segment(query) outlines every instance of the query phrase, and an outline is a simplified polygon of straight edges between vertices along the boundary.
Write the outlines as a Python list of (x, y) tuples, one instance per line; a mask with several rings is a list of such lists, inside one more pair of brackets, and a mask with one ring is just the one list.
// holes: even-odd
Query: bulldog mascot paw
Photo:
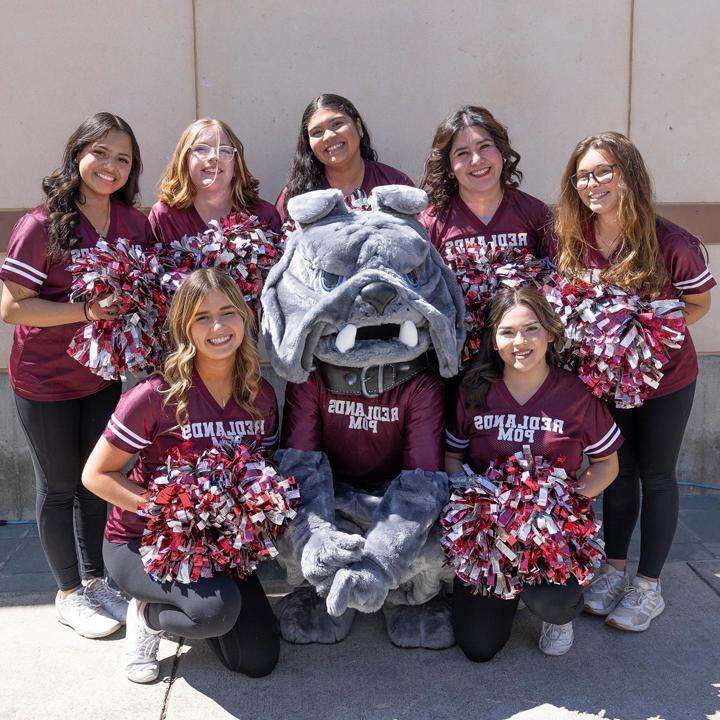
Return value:
[(376, 187), (370, 197), (371, 211), (350, 211), (338, 190), (322, 190), (291, 198), (287, 208), (297, 227), (289, 236), (283, 257), (270, 272), (263, 291), (262, 333), (275, 371), (288, 381), (284, 411), (282, 452), (277, 453), (281, 472), (294, 475), (301, 484), (303, 503), (295, 520), (278, 543), (290, 584), (310, 583), (284, 597), (277, 609), (283, 638), (292, 642), (340, 642), (349, 632), (355, 611), (370, 613), (383, 608), (391, 641), (401, 647), (447, 647), (454, 642), (447, 603), (441, 593), (453, 574), (444, 566), (436, 520), (448, 496), (448, 481), (443, 469), (444, 427), (444, 393), (441, 378), (456, 375), (463, 341), (464, 301), (458, 284), (429, 241), (416, 216), (428, 203), (424, 191), (404, 186)]

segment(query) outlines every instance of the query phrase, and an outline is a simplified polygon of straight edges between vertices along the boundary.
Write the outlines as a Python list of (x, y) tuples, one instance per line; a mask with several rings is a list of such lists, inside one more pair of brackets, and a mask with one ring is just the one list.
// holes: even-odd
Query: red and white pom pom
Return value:
[(183, 279), (192, 271), (203, 268), (215, 268), (231, 276), (242, 292), (245, 300), (255, 311), (264, 279), (281, 254), (281, 245), (276, 234), (259, 221), (256, 216), (243, 213), (232, 213), (220, 222), (214, 220), (210, 221), (208, 230), (196, 236), (187, 236), (172, 242), (166, 252), (167, 269), (163, 281), (172, 292), (176, 291)]
[(495, 461), (482, 476), (474, 474), (466, 467), (467, 477), (454, 482), (450, 500), (439, 519), (444, 531), (441, 543), (450, 564), (460, 579), (476, 592), (508, 599), (515, 597), (525, 585), (546, 582), (565, 585), (572, 575), (582, 586), (587, 584), (604, 555), (603, 544), (598, 535), (600, 526), (595, 520), (590, 499), (574, 494), (573, 483), (562, 467), (564, 458), (550, 464), (530, 456), (529, 447), (504, 462)]
[(148, 499), (144, 514), (148, 517), (140, 549), (145, 570), (158, 582), (174, 581), (185, 584), (220, 573), (232, 573), (241, 579), (253, 572), (262, 560), (277, 555), (274, 541), (296, 515), (294, 508), (301, 502), (299, 489), (294, 477), (282, 477), (267, 457), (267, 452), (255, 445), (249, 446), (236, 440), (227, 440), (198, 454), (186, 452), (179, 448), (173, 448), (162, 466), (155, 472), (148, 486)]
[(168, 308), (168, 298), (160, 282), (164, 269), (159, 258), (160, 246), (145, 250), (120, 237), (112, 244), (100, 239), (95, 247), (83, 252), (68, 268), (74, 277), (69, 300), (90, 303), (100, 299), (103, 306), (116, 305), (119, 311), (117, 319), (89, 322), (76, 332), (67, 351), (69, 355), (88, 368), (95, 374), (107, 380), (123, 378), (129, 373), (141, 373), (159, 366), (164, 348), (163, 328)]
[(525, 249), (501, 247), (491, 242), (461, 252), (454, 249), (447, 254), (445, 260), (455, 273), (458, 282), (462, 288), (466, 306), (465, 319), (467, 334), (462, 356), (463, 363), (467, 362), (478, 352), (485, 321), (485, 312), (496, 292), (503, 287), (532, 286), (538, 288), (543, 288), (548, 271), (546, 261), (537, 259)]
[(685, 337), (684, 304), (680, 299), (652, 299), (628, 292), (616, 286), (586, 282), (570, 282), (556, 275), (551, 275), (545, 288), (546, 295), (564, 322), (567, 345), (563, 357), (568, 366), (576, 372), (592, 394), (610, 401), (618, 408), (631, 408), (641, 406), (652, 389), (657, 388), (663, 375), (662, 368), (669, 360), (670, 351), (681, 346)]

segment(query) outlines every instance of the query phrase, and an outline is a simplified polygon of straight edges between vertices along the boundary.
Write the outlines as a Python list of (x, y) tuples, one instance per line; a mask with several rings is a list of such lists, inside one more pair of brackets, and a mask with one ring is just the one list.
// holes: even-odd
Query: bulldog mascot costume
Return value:
[(401, 647), (444, 648), (454, 643), (444, 586), (453, 576), (444, 565), (436, 520), (448, 497), (448, 478), (443, 471), (444, 441), (444, 390), (440, 376), (455, 376), (463, 343), (464, 303), (460, 288), (415, 217), (428, 204), (425, 192), (408, 186), (386, 186), (373, 189), (370, 212), (350, 210), (337, 189), (320, 190), (292, 198), (287, 206), (296, 228), (289, 234), (284, 255), (269, 274), (262, 294), (262, 333), (275, 371), (287, 381), (282, 448), (278, 455), (281, 472), (294, 475), (301, 485), (302, 505), (294, 522), (278, 544), (290, 585), (301, 586), (278, 603), (277, 612), (283, 638), (294, 643), (337, 643), (348, 635), (356, 611), (371, 613), (383, 608), (390, 641)]

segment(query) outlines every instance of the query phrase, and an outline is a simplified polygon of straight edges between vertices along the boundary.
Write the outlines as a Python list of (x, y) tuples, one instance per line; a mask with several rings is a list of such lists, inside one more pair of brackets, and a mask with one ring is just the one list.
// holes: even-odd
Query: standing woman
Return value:
[[(554, 344), (563, 334), (562, 324), (542, 294), (533, 288), (503, 288), (491, 301), (480, 350), (463, 376), (455, 411), (448, 420), (445, 468), (449, 475), (462, 471), (463, 462), (467, 462), (475, 473), (483, 473), (495, 458), (507, 458), (529, 445), (532, 454), (550, 462), (565, 457), (564, 468), (571, 479), (576, 476), (585, 454), (590, 463), (588, 469), (576, 480), (575, 493), (593, 498), (610, 484), (617, 474), (618, 463), (616, 451), (622, 442), (620, 432), (603, 403), (588, 392), (576, 376), (555, 366)], [(469, 659), (478, 662), (489, 661), (507, 643), (520, 597), (532, 612), (544, 621), (539, 648), (549, 655), (565, 654), (572, 646), (572, 620), (583, 608), (582, 590), (573, 576), (566, 584), (542, 583), (525, 587), (518, 596), (510, 600), (473, 593), (459, 578), (455, 578), (453, 600), (453, 625), (458, 644)], [(520, 428), (524, 428), (522, 441), (506, 439)]]
[(412, 181), (405, 173), (377, 161), (377, 152), (372, 148), (369, 130), (351, 100), (338, 95), (326, 93), (315, 98), (305, 109), (302, 116), (296, 151), (290, 170), (290, 175), (287, 185), (280, 194), (275, 205), (281, 217), (285, 218), (287, 201), (294, 196), (318, 189), (335, 188), (341, 190), (350, 206), (362, 206), (374, 187), (389, 184), (413, 185)]
[(194, 122), (182, 133), (160, 184), (159, 201), (150, 209), (149, 220), (155, 240), (167, 247), (171, 241), (205, 232), (210, 220), (220, 220), (232, 212), (244, 212), (254, 215), (272, 231), (279, 232), (281, 225), (280, 219), (272, 204), (261, 199), (258, 194), (259, 182), (249, 171), (245, 162), (243, 145), (229, 126), (222, 121), (204, 117)]
[[(162, 631), (192, 639), (207, 639), (217, 656), (229, 669), (255, 677), (266, 675), (276, 666), (280, 643), (272, 610), (255, 573), (240, 581), (224, 573), (185, 584), (176, 581), (156, 582), (146, 572), (138, 549), (145, 525), (146, 486), (154, 471), (162, 464), (171, 448), (181, 446), (189, 452), (200, 452), (222, 437), (261, 435), (263, 446), (274, 447), (278, 440), (277, 405), (272, 386), (260, 376), (253, 317), (235, 283), (227, 275), (212, 269), (196, 270), (184, 280), (173, 299), (168, 319), (172, 349), (165, 361), (163, 374), (151, 377), (125, 393), (87, 463), (83, 475), (85, 486), (114, 505), (105, 530), (104, 555), (110, 575), (132, 599), (128, 611), (124, 668), (130, 680), (141, 683), (153, 681), (159, 673), (157, 654)], [(128, 475), (122, 471), (136, 455), (138, 460)]]
[(499, 123), (487, 109), (475, 106), (464, 106), (446, 118), (436, 129), (431, 149), (426, 159), (421, 187), (428, 193), (429, 207), (420, 214), (420, 221), (426, 228), (433, 244), (449, 265), (458, 254), (471, 255), (480, 247), (492, 242), (508, 250), (525, 248), (538, 257), (547, 256), (545, 236), (551, 226), (551, 211), (542, 201), (517, 189), (523, 177), (518, 167), (520, 156), (511, 146), (506, 128)]
[(145, 216), (133, 207), (139, 191), (138, 180), (142, 167), (139, 149), (130, 126), (120, 116), (99, 112), (82, 123), (67, 141), (61, 168), (42, 180), (46, 201), (22, 217), (13, 229), (6, 259), (0, 271), (4, 285), (1, 304), (2, 320), (15, 325), (13, 345), (8, 369), (18, 414), (30, 447), (37, 488), (36, 512), (41, 542), (49, 565), (59, 588), (55, 602), (59, 621), (86, 637), (103, 637), (116, 631), (124, 621), (127, 603), (105, 583), (101, 545), (107, 505), (81, 485), (82, 468), (120, 396), (120, 382), (105, 382), (66, 353), (70, 340), (83, 322), (116, 318), (116, 306), (103, 307), (100, 303), (69, 303), (72, 276), (65, 268), (77, 257), (102, 239), (111, 243), (121, 237), (144, 247), (149, 233)]
[[(650, 177), (638, 149), (622, 134), (607, 132), (585, 138), (574, 148), (563, 176), (555, 229), (557, 246), (555, 258), (559, 272), (570, 278), (580, 278), (590, 270), (603, 282), (614, 284), (627, 290), (660, 298), (681, 298), (685, 304), (684, 313), (688, 327), (705, 315), (710, 308), (710, 289), (716, 284), (706, 265), (697, 237), (655, 214)], [(678, 490), (676, 482), (676, 463), (692, 405), (698, 368), (696, 353), (688, 331), (682, 346), (672, 352), (659, 387), (652, 391), (642, 407), (631, 409), (610, 409), (626, 440), (620, 452), (620, 476), (603, 495), (603, 515), (607, 560), (585, 594), (585, 609), (590, 613), (607, 616), (607, 623), (620, 629), (643, 632), (664, 609), (659, 578), (673, 539), (678, 517)], [(641, 552), (637, 575), (628, 586), (625, 574), (627, 550), (639, 513), (641, 520)]]

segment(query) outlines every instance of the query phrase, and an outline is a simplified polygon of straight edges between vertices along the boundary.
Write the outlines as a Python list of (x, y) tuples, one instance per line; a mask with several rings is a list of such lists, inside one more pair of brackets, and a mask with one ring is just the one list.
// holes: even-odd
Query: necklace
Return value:
[(111, 203), (108, 202), (106, 211), (106, 215), (102, 225), (99, 228), (93, 221), (85, 211), (80, 208), (81, 211), (90, 223), (98, 236), (98, 240), (104, 240), (109, 230), (111, 218)]
[(611, 257), (615, 250), (622, 236), (622, 231), (619, 231), (611, 240), (607, 241), (603, 239), (598, 231), (597, 221), (595, 224), (595, 240), (598, 251), (607, 259)]

